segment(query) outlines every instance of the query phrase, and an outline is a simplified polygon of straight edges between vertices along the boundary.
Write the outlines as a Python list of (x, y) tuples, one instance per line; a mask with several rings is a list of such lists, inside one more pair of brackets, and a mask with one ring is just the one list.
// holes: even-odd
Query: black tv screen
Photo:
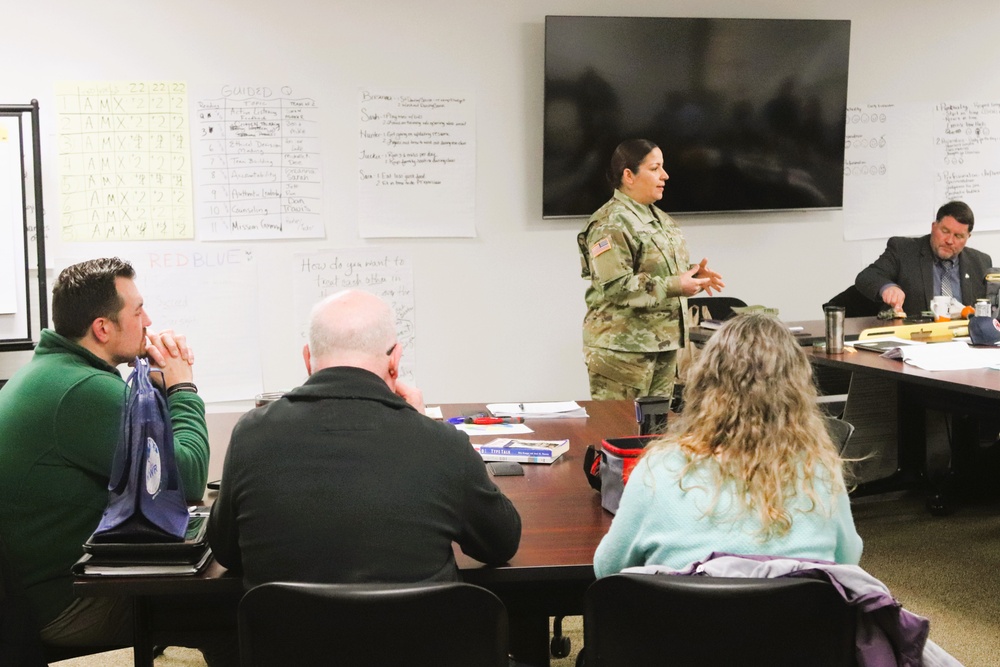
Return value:
[(838, 208), (842, 207), (850, 20), (822, 20), (599, 17), (595, 16), (546, 16), (545, 49), (543, 217), (588, 216), (611, 197), (606, 171), (614, 147), (625, 139), (646, 138), (661, 146), (669, 178), (660, 207), (674, 213)]

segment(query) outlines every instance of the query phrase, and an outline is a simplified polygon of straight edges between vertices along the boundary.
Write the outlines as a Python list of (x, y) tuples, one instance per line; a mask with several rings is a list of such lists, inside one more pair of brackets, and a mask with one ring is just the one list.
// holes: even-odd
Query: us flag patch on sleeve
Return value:
[(595, 258), (612, 247), (610, 237), (604, 237), (592, 245), (590, 249), (591, 258)]

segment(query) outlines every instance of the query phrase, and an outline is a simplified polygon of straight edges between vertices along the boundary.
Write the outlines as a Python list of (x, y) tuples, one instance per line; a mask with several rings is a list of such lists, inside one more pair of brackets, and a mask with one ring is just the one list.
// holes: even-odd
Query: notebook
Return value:
[(86, 553), (73, 565), (72, 572), (79, 576), (165, 576), (194, 575), (205, 569), (211, 560), (212, 554), (211, 548), (206, 545), (191, 562), (155, 561), (146, 562), (134, 559), (120, 561), (112, 560)]
[(883, 339), (859, 341), (854, 343), (854, 348), (874, 352), (881, 354), (894, 348), (912, 345), (919, 345), (923, 343), (897, 338)]
[(207, 543), (206, 537), (208, 520), (203, 514), (189, 518), (186, 539), (182, 542), (126, 543), (94, 543), (89, 537), (83, 546), (84, 552), (105, 563), (112, 561), (136, 563), (194, 563), (202, 557)]

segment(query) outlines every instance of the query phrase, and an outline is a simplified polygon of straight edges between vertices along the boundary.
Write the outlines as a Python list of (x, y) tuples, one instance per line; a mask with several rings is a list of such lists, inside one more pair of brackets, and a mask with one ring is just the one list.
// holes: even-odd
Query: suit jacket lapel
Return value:
[(927, 310), (930, 305), (930, 301), (934, 295), (933, 269), (935, 258), (931, 250), (929, 242), (929, 237), (923, 237), (924, 242), (919, 250), (920, 256), (921, 284), (923, 291), (923, 296), (920, 310)]
[(970, 265), (971, 259), (971, 253), (963, 251), (959, 256), (959, 275), (962, 297), (962, 303), (966, 305), (974, 305), (974, 297), (975, 291), (972, 287), (971, 281), (971, 277), (975, 272)]

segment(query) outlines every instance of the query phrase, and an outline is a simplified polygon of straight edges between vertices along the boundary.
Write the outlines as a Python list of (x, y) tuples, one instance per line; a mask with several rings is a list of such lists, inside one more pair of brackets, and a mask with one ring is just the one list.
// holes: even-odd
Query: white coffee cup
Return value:
[(930, 304), (930, 308), (933, 313), (936, 320), (950, 320), (950, 307), (952, 299), (951, 297), (942, 295), (933, 297)]

